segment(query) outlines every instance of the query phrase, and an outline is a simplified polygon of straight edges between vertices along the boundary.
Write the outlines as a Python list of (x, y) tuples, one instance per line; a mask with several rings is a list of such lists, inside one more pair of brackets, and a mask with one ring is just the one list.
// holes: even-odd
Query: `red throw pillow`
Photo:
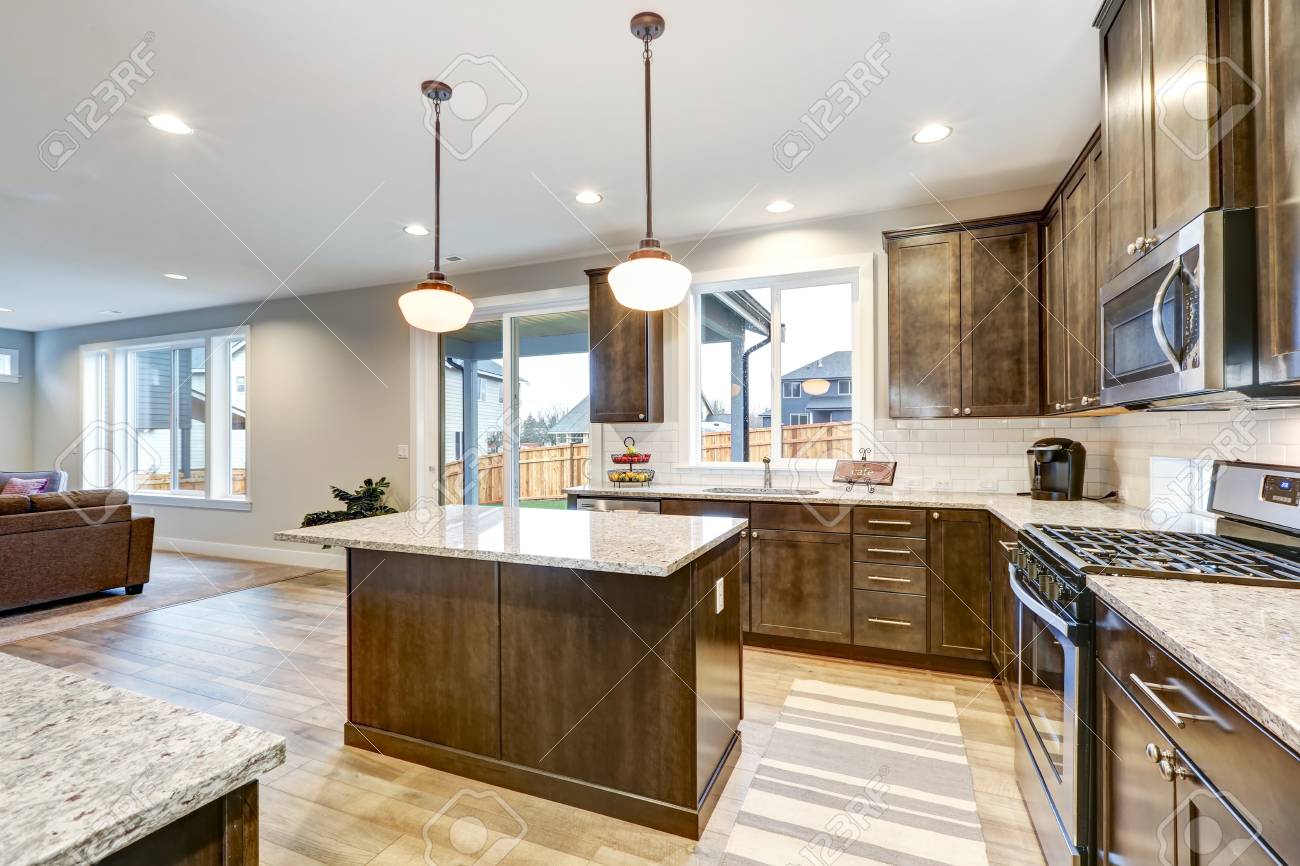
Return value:
[(10, 478), (0, 490), (0, 495), (12, 494), (23, 495), (29, 495), (42, 492), (46, 485), (48, 479), (40, 478), (30, 479)]

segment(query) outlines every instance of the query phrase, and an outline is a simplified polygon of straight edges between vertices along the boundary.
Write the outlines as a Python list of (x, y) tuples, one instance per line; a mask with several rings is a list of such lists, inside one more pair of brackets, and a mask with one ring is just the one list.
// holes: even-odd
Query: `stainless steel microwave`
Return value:
[(1275, 395), (1276, 389), (1256, 389), (1256, 263), (1254, 211), (1250, 209), (1212, 210), (1196, 218), (1102, 288), (1100, 300), (1101, 396), (1102, 405), (1194, 408)]

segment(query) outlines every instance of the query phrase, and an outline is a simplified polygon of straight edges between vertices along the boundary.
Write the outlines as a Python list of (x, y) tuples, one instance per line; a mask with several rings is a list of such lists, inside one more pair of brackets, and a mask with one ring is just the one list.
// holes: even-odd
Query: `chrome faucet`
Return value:
[(763, 465), (763, 487), (769, 489), (773, 487), (771, 468), (771, 460), (769, 456), (762, 459)]

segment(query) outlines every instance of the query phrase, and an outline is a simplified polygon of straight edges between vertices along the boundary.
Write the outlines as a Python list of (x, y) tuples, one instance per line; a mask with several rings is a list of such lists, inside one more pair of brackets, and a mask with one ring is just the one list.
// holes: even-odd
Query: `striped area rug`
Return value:
[(744, 801), (725, 851), (723, 866), (938, 866), (987, 866), (987, 857), (975, 803), (971, 773), (953, 703), (904, 696), (810, 680), (795, 680)]

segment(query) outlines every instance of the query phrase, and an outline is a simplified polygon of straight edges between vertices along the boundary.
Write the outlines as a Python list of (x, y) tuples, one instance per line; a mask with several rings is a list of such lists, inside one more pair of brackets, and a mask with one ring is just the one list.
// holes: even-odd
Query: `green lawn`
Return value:
[(563, 510), (567, 508), (567, 498), (559, 499), (531, 500), (521, 501), (520, 506), (526, 508), (556, 509)]

